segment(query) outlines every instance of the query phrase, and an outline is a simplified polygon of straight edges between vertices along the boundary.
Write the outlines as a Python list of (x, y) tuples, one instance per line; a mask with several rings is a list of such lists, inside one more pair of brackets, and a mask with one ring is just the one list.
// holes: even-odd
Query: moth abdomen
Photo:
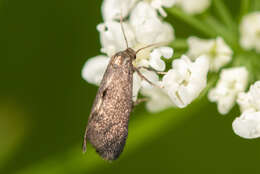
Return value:
[[(96, 151), (101, 155), (103, 159), (108, 160), (113, 160), (117, 159), (122, 152), (125, 144), (126, 142), (127, 137), (128, 133), (127, 130), (127, 126), (123, 132), (117, 132), (117, 135), (114, 135), (114, 133), (110, 132), (109, 131), (105, 137), (109, 138), (104, 142), (105, 143), (101, 146), (98, 146), (96, 149)], [(117, 128), (113, 129), (116, 130)]]
[(94, 119), (94, 120), (89, 122), (89, 125), (94, 125), (89, 127), (87, 131), (87, 138), (102, 158), (106, 160), (116, 160), (123, 150), (127, 138), (128, 132), (128, 123), (124, 123), (120, 122), (116, 123), (111, 123), (111, 121), (105, 122), (104, 120), (100, 119), (98, 120)]

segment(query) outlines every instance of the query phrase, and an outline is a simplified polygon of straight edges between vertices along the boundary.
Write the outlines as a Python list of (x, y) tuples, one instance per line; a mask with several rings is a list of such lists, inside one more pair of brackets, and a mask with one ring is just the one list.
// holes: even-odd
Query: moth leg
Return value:
[(146, 81), (151, 85), (155, 87), (161, 88), (163, 88), (155, 84), (149, 80), (140, 72), (138, 68), (134, 67), (134, 71), (138, 72), (137, 73), (141, 78), (141, 79)]
[(150, 67), (141, 66), (137, 68), (140, 70), (141, 69), (145, 69), (151, 71), (152, 71), (158, 74), (163, 74), (163, 75), (167, 74), (167, 72), (159, 71), (156, 70)]
[(144, 102), (149, 101), (149, 98), (139, 98), (141, 99), (137, 99), (133, 104), (133, 107), (139, 105), (139, 104)]
[(83, 145), (83, 149), (82, 147), (83, 150), (83, 153), (85, 153), (87, 149), (87, 128), (84, 135)]

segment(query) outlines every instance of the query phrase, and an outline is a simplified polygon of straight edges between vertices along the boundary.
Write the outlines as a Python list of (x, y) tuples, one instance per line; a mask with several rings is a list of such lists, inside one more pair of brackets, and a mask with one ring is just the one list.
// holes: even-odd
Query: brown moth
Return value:
[(83, 151), (86, 152), (86, 146), (87, 140), (93, 145), (97, 152), (103, 159), (108, 160), (113, 160), (117, 159), (123, 150), (128, 134), (128, 127), (129, 117), (133, 107), (132, 95), (133, 81), (133, 74), (135, 70), (142, 79), (146, 80), (148, 83), (153, 84), (142, 75), (137, 68), (134, 67), (132, 63), (136, 58), (136, 54), (141, 50), (154, 45), (150, 45), (146, 47), (140, 49), (136, 51), (128, 47), (128, 45), (123, 28), (122, 19), (121, 20), (121, 26), (125, 40), (126, 40), (127, 50), (116, 53), (111, 59), (108, 65), (102, 80), (99, 88), (89, 117), (88, 122), (85, 133), (83, 147)]
[(110, 61), (107, 68), (100, 85), (96, 98), (94, 102), (88, 122), (84, 139), (87, 139), (95, 148), (98, 153), (106, 160), (115, 160), (120, 154), (123, 150), (126, 140), (128, 133), (128, 125), (129, 117), (133, 107), (132, 96), (133, 75), (134, 69), (132, 63), (136, 56), (135, 51), (130, 48), (126, 50), (118, 53), (113, 56)]

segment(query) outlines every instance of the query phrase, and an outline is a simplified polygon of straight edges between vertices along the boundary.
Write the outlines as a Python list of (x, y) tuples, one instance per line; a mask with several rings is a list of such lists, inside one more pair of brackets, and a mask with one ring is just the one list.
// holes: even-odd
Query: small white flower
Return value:
[(163, 57), (167, 59), (171, 58), (173, 54), (173, 49), (169, 47), (161, 47), (156, 49), (155, 49), (151, 52), (150, 57), (150, 66), (156, 70), (159, 71), (164, 71), (166, 66), (164, 61), (160, 58)]
[(218, 82), (216, 87), (210, 90), (208, 97), (211, 102), (217, 102), (218, 107), (218, 111), (222, 114), (227, 114), (232, 107), (234, 106), (238, 93), (242, 92), (246, 89), (248, 82), (248, 72), (245, 67), (237, 67), (235, 68), (223, 69), (220, 74), (220, 79)]
[(174, 105), (171, 100), (170, 100), (168, 96), (162, 89), (155, 87), (151, 88), (146, 88), (141, 90), (142, 95), (143, 95), (148, 98), (146, 105), (147, 110), (151, 112), (157, 112), (161, 111), (170, 107), (173, 107)]
[(235, 133), (240, 136), (244, 138), (250, 139), (255, 138), (256, 138), (260, 137), (260, 112), (244, 112), (241, 116), (236, 118), (233, 122), (232, 126)]
[(106, 21), (120, 19), (120, 15), (121, 17), (121, 14), (124, 19), (129, 13), (137, 1), (138, 0), (104, 0), (101, 7), (102, 11), (102, 15), (105, 22)]
[(257, 49), (255, 50), (260, 53), (260, 12), (258, 11), (259, 12), (254, 12), (247, 15), (243, 17), (242, 22), (240, 26), (240, 32), (241, 36), (240, 43), (243, 48), (247, 50), (253, 49)]
[(101, 55), (91, 58), (88, 60), (87, 61), (83, 67), (82, 71), (82, 75), (83, 79), (84, 79), (88, 82), (97, 85), (99, 85), (102, 79), (105, 72), (107, 66), (109, 62), (109, 58), (106, 56)]
[(210, 70), (213, 71), (217, 71), (222, 67), (231, 61), (233, 52), (230, 48), (224, 41), (221, 37), (217, 37), (216, 39), (202, 39), (195, 37), (190, 37), (188, 40), (189, 49), (187, 55), (191, 57), (194, 61), (197, 57), (201, 55), (205, 55), (208, 59), (210, 63)]
[(258, 81), (251, 85), (249, 91), (246, 93), (240, 93), (237, 100), (238, 104), (239, 104), (242, 115), (234, 120), (233, 125), (233, 129), (236, 134), (244, 138), (256, 138), (260, 137), (260, 81)]
[(176, 0), (152, 0), (151, 2), (151, 6), (159, 11), (160, 14), (164, 17), (168, 16), (167, 15), (163, 8), (164, 7), (169, 8), (173, 6), (176, 2)]
[(243, 93), (239, 93), (237, 101), (238, 105), (239, 104), (241, 112), (260, 112), (260, 81), (258, 81), (251, 85), (249, 91), (247, 93), (241, 92)]
[(129, 22), (135, 33), (136, 39), (139, 43), (146, 45), (151, 44), (162, 42), (168, 43), (174, 40), (174, 32), (172, 27), (168, 23), (164, 22), (161, 21), (156, 12), (148, 3), (144, 2), (140, 2), (136, 6), (131, 13), (130, 18), (130, 22)]
[(182, 8), (186, 13), (192, 14), (196, 14), (204, 12), (210, 5), (211, 4), (211, 0), (176, 0), (177, 2), (176, 4)]
[(168, 71), (166, 75), (163, 77), (162, 84), (164, 87), (169, 96), (176, 106), (182, 108), (186, 106), (191, 103), (194, 99), (198, 97), (201, 91), (206, 87), (207, 79), (207, 74), (209, 66), (209, 63), (207, 59), (203, 56), (197, 58), (195, 62), (191, 62), (189, 58), (187, 56), (183, 56), (179, 59), (177, 59), (173, 61), (172, 65), (172, 69)]
[[(108, 21), (104, 23), (98, 25), (97, 28), (100, 33), (100, 39), (102, 47), (101, 50), (104, 53), (108, 54), (108, 56), (111, 56), (115, 54), (116, 52), (125, 50), (126, 48), (126, 46), (122, 30), (121, 29), (120, 23), (115, 21)], [(131, 28), (128, 23), (124, 23), (124, 28), (127, 38), (129, 46), (131, 47), (136, 44), (135, 40), (135, 36)]]

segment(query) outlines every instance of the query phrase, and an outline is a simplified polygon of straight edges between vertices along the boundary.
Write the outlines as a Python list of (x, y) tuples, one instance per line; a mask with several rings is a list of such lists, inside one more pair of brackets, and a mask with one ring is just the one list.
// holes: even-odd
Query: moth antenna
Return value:
[(159, 43), (151, 44), (141, 48), (136, 51), (136, 54), (142, 50), (150, 47), (156, 47), (168, 44), (165, 42), (161, 42)]
[(123, 33), (123, 34), (126, 44), (127, 48), (129, 48), (127, 39), (123, 25), (123, 20), (122, 11), (121, 9), (120, 20), (121, 29)]

